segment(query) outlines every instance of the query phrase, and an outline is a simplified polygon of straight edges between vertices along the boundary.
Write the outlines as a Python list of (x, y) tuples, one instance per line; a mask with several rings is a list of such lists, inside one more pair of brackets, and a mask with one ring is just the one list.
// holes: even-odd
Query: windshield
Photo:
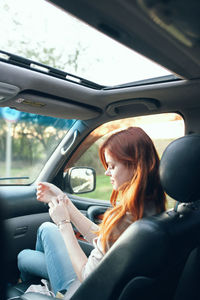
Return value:
[(44, 0), (0, 0), (0, 17), (1, 21), (0, 34), (0, 49), (32, 60), (86, 79), (101, 85), (107, 86), (120, 85), (126, 83), (163, 76), (171, 74), (172, 73), (141, 55), (117, 42), (105, 35)]
[(4, 108), (0, 108), (0, 185), (11, 184), (30, 184), (35, 180), (46, 162), (52, 153), (72, 126), (76, 120), (68, 120), (60, 119), (22, 112), (6, 107)]

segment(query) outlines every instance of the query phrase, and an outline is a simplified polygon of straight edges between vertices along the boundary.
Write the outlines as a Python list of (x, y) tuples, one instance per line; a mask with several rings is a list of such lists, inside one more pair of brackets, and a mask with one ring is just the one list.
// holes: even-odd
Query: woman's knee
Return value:
[(50, 222), (45, 222), (41, 224), (38, 229), (37, 235), (41, 237), (43, 237), (49, 234), (51, 235), (53, 233), (58, 230), (56, 225), (54, 223)]
[(32, 250), (28, 249), (25, 249), (20, 252), (19, 253), (17, 257), (17, 262), (19, 270), (21, 270), (24, 268), (24, 264), (25, 266), (28, 258), (29, 260), (30, 256), (30, 251)]

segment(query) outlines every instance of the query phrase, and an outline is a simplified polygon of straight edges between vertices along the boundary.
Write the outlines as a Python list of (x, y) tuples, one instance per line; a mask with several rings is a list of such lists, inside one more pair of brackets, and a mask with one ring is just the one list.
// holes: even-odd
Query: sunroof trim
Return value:
[(105, 86), (97, 84), (93, 82), (72, 74), (49, 66), (17, 55), (1, 50), (0, 51), (0, 61), (15, 65), (34, 71), (58, 78), (84, 86), (95, 89), (100, 90), (110, 90), (114, 89), (131, 87), (136, 86), (142, 86), (146, 85), (173, 81), (178, 80), (182, 79), (173, 74), (150, 78), (151, 79), (146, 79), (112, 86)]
[(182, 80), (182, 78), (177, 76), (173, 74), (169, 75), (166, 75), (158, 77), (155, 77), (147, 79), (131, 82), (119, 85), (111, 86), (107, 86), (102, 89), (105, 90), (109, 90), (123, 88), (131, 87), (136, 86), (143, 86), (153, 84), (157, 84), (166, 82), (170, 82), (175, 81)]
[(15, 65), (41, 73), (51, 76), (55, 77), (71, 82), (88, 87), (99, 90), (103, 89), (105, 86), (97, 84), (93, 82), (72, 74), (46, 65), (17, 55), (1, 50), (0, 51), (0, 61)]

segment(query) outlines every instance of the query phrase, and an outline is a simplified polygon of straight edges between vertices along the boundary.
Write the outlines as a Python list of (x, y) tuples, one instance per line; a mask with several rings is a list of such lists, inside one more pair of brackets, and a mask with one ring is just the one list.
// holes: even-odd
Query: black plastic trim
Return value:
[[(77, 76), (60, 70), (43, 64), (38, 62), (33, 61), (17, 55), (4, 51), (0, 50), (1, 54), (5, 55), (5, 58), (4, 58), (0, 56), (0, 61), (6, 62), (9, 64), (15, 65), (34, 71), (65, 80), (71, 82), (84, 86), (99, 90), (100, 90), (105, 87), (104, 86), (97, 84), (93, 82)], [(37, 66), (35, 67), (31, 67), (31, 65)], [(68, 79), (67, 77), (68, 76), (72, 79)]]

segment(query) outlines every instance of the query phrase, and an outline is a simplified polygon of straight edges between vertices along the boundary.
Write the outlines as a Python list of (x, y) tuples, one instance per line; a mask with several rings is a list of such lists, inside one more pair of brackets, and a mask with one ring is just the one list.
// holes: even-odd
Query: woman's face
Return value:
[(116, 160), (111, 156), (107, 150), (105, 150), (105, 159), (108, 167), (105, 173), (106, 176), (110, 176), (111, 184), (113, 185), (113, 189), (115, 190), (119, 190), (120, 186), (122, 186), (125, 182), (130, 181), (133, 175), (133, 171), (120, 162)]

